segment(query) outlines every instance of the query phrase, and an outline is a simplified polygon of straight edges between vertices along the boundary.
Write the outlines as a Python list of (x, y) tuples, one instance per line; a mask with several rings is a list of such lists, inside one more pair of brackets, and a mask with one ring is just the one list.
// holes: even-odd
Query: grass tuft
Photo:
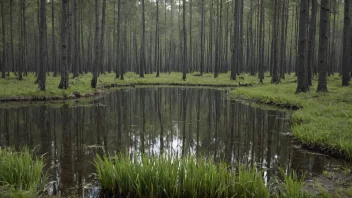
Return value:
[(16, 152), (15, 150), (8, 148), (0, 148), (0, 185), (1, 189), (7, 189), (6, 191), (10, 194), (16, 194), (16, 196), (22, 195), (27, 197), (35, 195), (39, 187), (42, 182), (43, 175), (44, 161), (42, 158), (33, 157), (32, 153), (27, 149), (22, 150), (24, 151)]
[(241, 167), (236, 170), (224, 163), (216, 164), (207, 160), (197, 160), (192, 157), (186, 157), (179, 159), (168, 156), (150, 157), (143, 155), (141, 157), (135, 156), (131, 159), (127, 156), (120, 155), (113, 157), (97, 157), (94, 163), (97, 170), (99, 179), (104, 192), (110, 195), (117, 195), (125, 197), (226, 197), (269, 197), (269, 192), (262, 177), (262, 173), (253, 168), (247, 168)]

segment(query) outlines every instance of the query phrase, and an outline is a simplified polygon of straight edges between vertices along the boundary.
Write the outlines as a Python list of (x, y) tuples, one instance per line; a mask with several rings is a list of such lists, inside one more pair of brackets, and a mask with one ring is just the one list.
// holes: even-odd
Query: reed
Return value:
[(112, 157), (104, 156), (103, 157), (97, 156), (94, 163), (96, 167), (99, 179), (104, 193), (111, 195), (127, 197), (228, 197), (269, 197), (269, 192), (262, 178), (262, 173), (254, 168), (250, 168), (240, 167), (235, 169), (224, 163), (215, 164), (211, 161), (203, 159), (199, 160), (192, 157), (175, 158), (171, 156), (148, 157), (144, 155), (140, 156), (133, 156), (131, 159), (127, 156), (120, 155)]
[(9, 148), (0, 148), (0, 188), (2, 185), (2, 189), (8, 189), (8, 192), (15, 192), (22, 194), (34, 195), (38, 190), (39, 187), (42, 182), (43, 176), (44, 161), (42, 158), (34, 157), (31, 152), (27, 149), (23, 149), (22, 151), (18, 152), (13, 149)]

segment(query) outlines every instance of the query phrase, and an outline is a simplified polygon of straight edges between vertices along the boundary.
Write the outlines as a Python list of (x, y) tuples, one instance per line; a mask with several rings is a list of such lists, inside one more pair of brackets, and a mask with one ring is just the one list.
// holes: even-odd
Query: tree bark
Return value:
[(40, 23), (39, 46), (40, 47), (39, 52), (40, 62), (39, 69), (38, 82), (38, 86), (39, 90), (44, 91), (45, 91), (46, 75), (46, 0), (40, 0), (40, 14), (39, 12), (40, 18)]
[(61, 89), (67, 89), (69, 86), (69, 79), (68, 56), (68, 39), (67, 41), (68, 35), (69, 21), (68, 4), (68, 0), (62, 0), (61, 20), (61, 31), (60, 35), (61, 39), (61, 78), (60, 83), (58, 88)]
[(329, 4), (329, 0), (321, 0), (320, 18), (319, 45), (319, 69), (318, 84), (317, 91), (320, 92), (326, 92), (328, 91), (327, 86), (327, 69), (328, 65), (326, 57), (328, 54), (328, 50), (327, 52), (328, 47), (329, 37), (328, 29), (329, 19), (329, 10), (330, 12)]
[(4, 2), (2, 1), (0, 2), (1, 4), (2, 22), (2, 46), (3, 44), (2, 49), (4, 51), (2, 51), (1, 74), (2, 78), (5, 78), (6, 76), (6, 49), (5, 44), (6, 46), (5, 41), (6, 34), (5, 27), (5, 19), (4, 8), (4, 4), (3, 6)]
[(299, 36), (298, 55), (298, 59), (296, 64), (298, 81), (297, 79), (297, 86), (296, 93), (299, 93), (308, 91), (307, 74), (307, 59), (306, 55), (307, 45), (307, 21), (306, 21), (308, 13), (308, 1), (306, 0), (300, 0), (300, 9), (299, 30)]
[(351, 80), (350, 71), (350, 60), (351, 40), (351, 18), (350, 14), (351, 4), (351, 0), (345, 0), (344, 15), (344, 19), (343, 38), (343, 51), (342, 70), (342, 86), (349, 86), (350, 78)]
[(146, 62), (145, 51), (145, 0), (142, 0), (142, 39), (141, 44), (140, 57), (140, 61), (139, 76), (142, 78), (144, 78), (144, 70)]
[(185, 15), (186, 17), (186, 2), (187, 1), (183, 0), (183, 73), (182, 80), (186, 80), (187, 66), (187, 42), (186, 25), (186, 20)]

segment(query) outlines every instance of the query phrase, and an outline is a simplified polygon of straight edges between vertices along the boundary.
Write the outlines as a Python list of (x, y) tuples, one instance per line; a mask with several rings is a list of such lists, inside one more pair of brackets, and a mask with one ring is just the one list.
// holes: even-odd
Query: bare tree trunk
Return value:
[(73, 44), (72, 50), (73, 48), (73, 78), (79, 77), (78, 76), (78, 61), (79, 57), (78, 44), (77, 33), (78, 35), (77, 26), (77, 0), (73, 0), (72, 2), (73, 18), (72, 37), (73, 37), (72, 41), (73, 39), (72, 46)]
[(329, 35), (328, 30), (329, 18), (329, 14), (330, 10), (329, 5), (329, 0), (321, 0), (320, 22), (319, 41), (319, 67), (318, 86), (317, 91), (320, 92), (326, 92), (328, 91), (327, 86), (327, 69), (328, 65), (326, 57), (328, 54), (327, 47), (328, 49)]
[(182, 79), (185, 80), (186, 80), (187, 64), (187, 42), (186, 25), (186, 17), (185, 19), (186, 13), (186, 2), (187, 1), (183, 0), (183, 74)]
[(144, 78), (144, 70), (146, 62), (145, 51), (145, 0), (142, 0), (142, 39), (141, 44), (140, 61), (139, 76), (143, 78)]
[(99, 24), (99, 0), (95, 0), (95, 17), (96, 27), (94, 41), (95, 47), (95, 51), (94, 64), (92, 69), (93, 71), (93, 77), (91, 82), (91, 86), (92, 88), (96, 88), (97, 82), (98, 74), (100, 63), (100, 50), (99, 31), (100, 31)]
[(159, 77), (160, 71), (160, 65), (159, 60), (160, 62), (159, 49), (160, 51), (159, 41), (160, 37), (159, 39), (159, 0), (156, 0), (156, 22), (155, 39), (155, 65), (157, 69), (157, 72), (156, 77)]
[(11, 52), (10, 50), (11, 56), (11, 69), (9, 69), (13, 72), (15, 71), (15, 67), (14, 52), (13, 35), (13, 4), (12, 6), (13, 2), (14, 1), (10, 0), (10, 44)]
[(57, 76), (57, 72), (58, 68), (57, 70), (56, 55), (56, 50), (55, 33), (55, 22), (54, 17), (55, 19), (54, 10), (55, 10), (54, 7), (54, 0), (51, 0), (51, 4), (52, 20), (52, 55), (51, 60), (52, 58), (52, 63), (51, 63), (53, 67), (54, 72), (53, 75), (55, 77)]
[(317, 4), (317, 0), (312, 0), (312, 12), (310, 21), (309, 32), (308, 51), (307, 70), (308, 68), (308, 85), (311, 86), (312, 86), (312, 69), (314, 68), (314, 64), (315, 42), (316, 26), (316, 22)]
[(201, 41), (200, 48), (201, 48), (200, 53), (200, 74), (202, 77), (204, 70), (204, 54), (205, 34), (205, 19), (204, 2), (206, 0), (201, 0), (201, 39), (200, 37)]
[(298, 55), (298, 59), (296, 64), (298, 81), (297, 79), (297, 86), (296, 93), (299, 93), (308, 91), (307, 74), (307, 59), (306, 55), (307, 47), (307, 21), (306, 21), (308, 13), (308, 1), (306, 0), (300, 0), (300, 9), (299, 30), (299, 36)]
[(279, 10), (278, 1), (280, 0), (275, 0), (274, 7), (274, 13), (272, 33), (273, 37), (272, 38), (272, 76), (271, 83), (279, 83), (280, 81), (278, 74), (278, 60), (277, 56), (278, 52), (278, 32), (279, 14)]
[(45, 50), (46, 44), (46, 0), (40, 0), (40, 14), (39, 12), (40, 18), (40, 26), (39, 43), (39, 52), (40, 62), (39, 69), (38, 82), (38, 86), (39, 90), (44, 91), (45, 91), (46, 75), (46, 48)]
[(350, 78), (351, 80), (350, 71), (350, 60), (351, 40), (350, 41), (351, 34), (351, 18), (350, 14), (351, 8), (351, 0), (345, 0), (344, 15), (344, 20), (343, 39), (343, 50), (342, 69), (342, 86), (349, 86)]
[(4, 8), (4, 4), (3, 6), (4, 2), (2, 1), (0, 2), (1, 6), (2, 20), (2, 46), (3, 44), (2, 49), (4, 51), (2, 51), (1, 74), (2, 78), (5, 78), (6, 76), (6, 49), (5, 44), (6, 46), (5, 41), (6, 34), (5, 27), (5, 19)]
[(69, 86), (69, 82), (68, 53), (68, 36), (69, 20), (69, 16), (68, 9), (69, 5), (68, 4), (68, 0), (62, 0), (61, 20), (61, 69), (61, 78), (60, 83), (58, 88), (61, 89), (67, 89)]

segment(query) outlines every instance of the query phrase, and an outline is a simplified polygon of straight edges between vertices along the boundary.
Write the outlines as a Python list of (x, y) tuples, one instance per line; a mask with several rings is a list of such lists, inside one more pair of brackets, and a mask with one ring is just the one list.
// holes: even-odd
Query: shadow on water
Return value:
[(288, 114), (282, 111), (264, 110), (227, 99), (227, 91), (210, 89), (154, 88), (140, 88), (114, 92), (102, 98), (93, 101), (91, 105), (77, 105), (73, 107), (66, 105), (52, 107), (48, 105), (4, 108), (0, 108), (0, 146), (12, 146), (17, 147), (26, 145), (31, 148), (36, 148), (38, 155), (45, 154), (49, 178), (48, 193), (61, 195), (76, 194), (82, 197), (98, 197), (99, 189), (94, 168), (92, 164), (96, 154), (114, 154), (120, 152), (131, 155), (135, 153), (145, 153), (151, 155), (157, 155), (164, 153), (180, 156), (191, 154), (198, 157), (205, 156), (216, 161), (226, 161), (232, 164), (248, 164), (260, 166), (265, 169), (265, 180), (269, 181), (272, 176), (278, 174), (277, 165), (286, 170), (302, 170), (310, 175), (320, 175), (327, 165), (344, 163), (324, 155), (314, 154), (295, 148), (290, 137), (285, 134), (289, 131), (290, 122)]

